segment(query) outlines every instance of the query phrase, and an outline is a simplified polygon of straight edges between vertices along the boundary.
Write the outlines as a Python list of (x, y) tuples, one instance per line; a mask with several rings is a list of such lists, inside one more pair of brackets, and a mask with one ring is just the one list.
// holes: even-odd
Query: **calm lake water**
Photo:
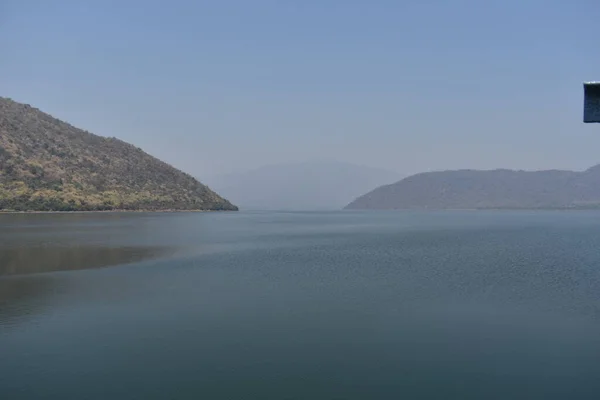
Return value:
[(0, 215), (0, 398), (5, 399), (504, 399), (598, 399), (600, 395), (600, 212), (372, 212), (222, 213), (142, 214), (137, 213)]

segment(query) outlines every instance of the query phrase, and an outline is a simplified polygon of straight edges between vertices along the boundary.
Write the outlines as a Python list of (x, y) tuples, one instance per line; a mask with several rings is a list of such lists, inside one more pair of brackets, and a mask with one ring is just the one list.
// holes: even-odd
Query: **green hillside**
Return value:
[(191, 176), (163, 162), (132, 145), (117, 139), (98, 136), (76, 128), (30, 106), (0, 97), (0, 210), (31, 211), (84, 211), (109, 210), (237, 210), (237, 208)]

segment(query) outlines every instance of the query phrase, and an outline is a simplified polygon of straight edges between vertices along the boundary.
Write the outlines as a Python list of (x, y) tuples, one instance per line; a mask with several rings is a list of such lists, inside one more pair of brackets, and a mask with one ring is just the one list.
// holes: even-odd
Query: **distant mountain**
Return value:
[(76, 128), (30, 106), (0, 97), (0, 210), (39, 211), (110, 210), (114, 209), (133, 210), (236, 210), (237, 208), (189, 175), (147, 154), (137, 147), (117, 139), (98, 136)]
[(581, 172), (554, 170), (534, 171), (492, 170), (488, 171), (464, 170), (422, 173), (410, 176), (398, 182), (380, 187), (358, 198), (349, 204), (345, 209), (461, 209), (482, 208), (533, 209), (556, 208), (562, 209), (581, 208), (600, 208), (600, 165)]
[(396, 173), (379, 169), (338, 162), (307, 162), (303, 163), (292, 163), (266, 166), (243, 173), (220, 176), (209, 179), (209, 185), (244, 209), (271, 210), (315, 210), (340, 209), (358, 195), (386, 183), (397, 181), (401, 177)]

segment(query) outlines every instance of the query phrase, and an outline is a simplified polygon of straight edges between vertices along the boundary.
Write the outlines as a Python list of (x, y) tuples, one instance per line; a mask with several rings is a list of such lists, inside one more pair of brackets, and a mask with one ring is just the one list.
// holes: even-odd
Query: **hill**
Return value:
[(30, 106), (0, 97), (0, 210), (39, 211), (148, 210), (236, 210), (237, 208), (191, 176), (147, 154), (137, 147), (117, 139), (98, 136), (76, 128)]
[(358, 198), (345, 207), (348, 209), (468, 209), (474, 208), (493, 209), (547, 209), (600, 208), (600, 165), (581, 172), (554, 170), (534, 171), (492, 170), (488, 171), (466, 170), (432, 172), (413, 175), (393, 184), (382, 186)]
[(396, 181), (401, 177), (396, 173), (379, 169), (339, 162), (317, 161), (311, 162), (268, 165), (247, 172), (214, 177), (209, 181), (211, 186), (239, 205), (243, 209), (274, 210), (315, 210), (340, 209), (357, 196), (382, 184)]

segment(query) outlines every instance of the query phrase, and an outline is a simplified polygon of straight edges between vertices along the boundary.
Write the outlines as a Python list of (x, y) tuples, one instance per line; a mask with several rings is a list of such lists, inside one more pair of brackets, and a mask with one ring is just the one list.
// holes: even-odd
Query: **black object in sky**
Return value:
[(584, 123), (600, 123), (600, 82), (585, 82), (584, 85)]

